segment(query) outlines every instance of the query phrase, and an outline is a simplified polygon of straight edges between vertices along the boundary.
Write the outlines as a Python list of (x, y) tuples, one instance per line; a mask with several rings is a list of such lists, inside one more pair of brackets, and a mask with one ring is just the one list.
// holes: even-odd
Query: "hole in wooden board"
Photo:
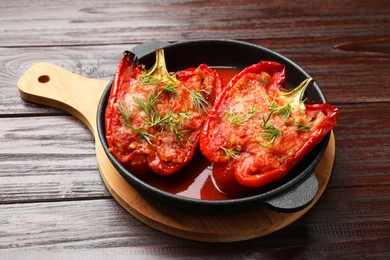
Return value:
[(47, 75), (41, 75), (38, 79), (39, 82), (42, 83), (46, 83), (50, 81), (50, 77)]

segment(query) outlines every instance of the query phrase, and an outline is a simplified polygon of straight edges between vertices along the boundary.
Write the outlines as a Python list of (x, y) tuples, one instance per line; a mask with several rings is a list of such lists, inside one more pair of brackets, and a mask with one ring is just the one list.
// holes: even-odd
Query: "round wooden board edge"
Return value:
[[(326, 150), (322, 158), (315, 171), (319, 182), (319, 189), (313, 201), (306, 207), (299, 211), (290, 213), (278, 212), (265, 207), (260, 208), (228, 215), (223, 215), (216, 213), (209, 214), (202, 213), (186, 212), (161, 205), (149, 200), (128, 184), (110, 162), (102, 147), (100, 141), (96, 141), (96, 151), (100, 174), (108, 190), (116, 201), (129, 213), (138, 220), (150, 227), (167, 234), (177, 237), (196, 241), (209, 242), (235, 242), (253, 239), (265, 236), (275, 232), (291, 224), (300, 218), (314, 206), (322, 195), (330, 179), (335, 155), (335, 140), (333, 130)], [(270, 223), (259, 222), (259, 225), (242, 230), (237, 230), (231, 228), (236, 226), (239, 219), (252, 219), (247, 217), (261, 216), (262, 220), (268, 220)], [(221, 223), (228, 224), (228, 226), (215, 227), (209, 223), (214, 224)]]

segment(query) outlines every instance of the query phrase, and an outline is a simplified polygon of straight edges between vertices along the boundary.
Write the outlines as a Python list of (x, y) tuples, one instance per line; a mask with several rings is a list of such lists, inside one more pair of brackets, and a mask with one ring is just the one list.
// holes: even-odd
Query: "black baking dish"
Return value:
[[(319, 183), (313, 171), (320, 161), (329, 141), (330, 133), (284, 178), (268, 186), (256, 195), (242, 198), (223, 200), (204, 200), (191, 198), (173, 194), (159, 189), (146, 183), (123, 167), (119, 161), (109, 152), (105, 134), (105, 111), (111, 88), (111, 81), (102, 95), (97, 112), (97, 123), (98, 133), (104, 149), (110, 161), (127, 182), (149, 199), (168, 206), (186, 210), (209, 211), (221, 210), (225, 211), (249, 209), (255, 207), (267, 206), (279, 211), (297, 211), (309, 205), (317, 193)], [(309, 76), (302, 68), (282, 55), (263, 47), (239, 41), (225, 40), (197, 40), (172, 43), (158, 41), (148, 42), (135, 47), (132, 51), (137, 55), (139, 62), (148, 68), (152, 66), (155, 61), (155, 48), (164, 48), (165, 57), (169, 71), (178, 71), (204, 63), (212, 67), (231, 67), (242, 69), (250, 65), (257, 63), (261, 60), (276, 61), (286, 66), (286, 84), (291, 87), (296, 86)], [(312, 86), (306, 90), (305, 96), (315, 103), (326, 103), (325, 97), (317, 83), (314, 82)]]

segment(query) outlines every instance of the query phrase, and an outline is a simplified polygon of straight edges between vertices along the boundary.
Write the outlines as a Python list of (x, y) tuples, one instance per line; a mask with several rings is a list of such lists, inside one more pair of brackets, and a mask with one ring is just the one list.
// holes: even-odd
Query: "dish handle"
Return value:
[(262, 201), (269, 207), (277, 211), (288, 212), (297, 211), (304, 208), (312, 202), (316, 195), (319, 187), (319, 183), (315, 173), (311, 174), (304, 180), (300, 183), (283, 193), (269, 199)]

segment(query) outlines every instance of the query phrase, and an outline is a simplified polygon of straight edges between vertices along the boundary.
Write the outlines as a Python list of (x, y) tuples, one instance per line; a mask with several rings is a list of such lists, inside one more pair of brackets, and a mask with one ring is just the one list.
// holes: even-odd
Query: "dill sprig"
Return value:
[(254, 105), (247, 113), (247, 118), (249, 119), (254, 116), (258, 109), (257, 105)]
[(134, 127), (131, 129), (138, 133), (141, 137), (142, 138), (146, 140), (149, 144), (152, 144), (151, 139), (154, 139), (155, 137), (156, 136), (146, 131), (141, 128), (134, 128)]
[(263, 133), (263, 137), (266, 138), (273, 138), (277, 136), (281, 136), (282, 134), (281, 130), (277, 129), (274, 125), (268, 125), (264, 132)]
[(231, 158), (235, 159), (239, 158), (238, 157), (239, 152), (234, 150), (228, 149), (222, 146), (220, 148), (225, 152), (227, 160), (230, 160)]
[(184, 112), (180, 112), (178, 113), (179, 119), (178, 118), (179, 125), (184, 126), (185, 122), (185, 120), (189, 120), (191, 119), (190, 114), (190, 112), (188, 111)]
[(295, 130), (298, 131), (310, 130), (310, 127), (302, 124), (303, 123), (301, 123), (297, 121), (295, 121), (294, 124), (295, 125), (299, 127)]
[(117, 103), (117, 107), (121, 115), (122, 115), (124, 124), (130, 128), (132, 128), (131, 122), (130, 120), (132, 112), (132, 110), (130, 106), (126, 103), (121, 100)]
[(178, 114), (183, 120), (186, 119), (190, 119), (190, 112), (188, 111), (184, 111), (186, 112), (179, 112)]
[(136, 97), (134, 96), (133, 98), (138, 107), (145, 112), (148, 117), (149, 117), (152, 111), (153, 107), (158, 100), (162, 92), (161, 90), (159, 91), (158, 92), (157, 87), (154, 87), (152, 91), (148, 94), (146, 100), (140, 99), (142, 98)]
[(203, 93), (210, 94), (205, 90), (202, 89), (198, 90), (188, 90), (192, 99), (192, 103), (198, 112), (199, 111), (202, 109), (206, 112), (207, 112), (207, 110), (210, 105), (209, 103), (202, 94)]
[(173, 127), (172, 132), (175, 136), (175, 138), (176, 142), (183, 146), (184, 145), (182, 140), (185, 139), (185, 140), (189, 140), (189, 139), (185, 137), (185, 133), (187, 133), (191, 131), (187, 129), (185, 129), (174, 128)]
[(182, 116), (186, 114), (185, 112), (178, 114), (178, 118), (173, 115), (171, 116), (167, 125), (168, 130), (175, 135), (175, 139), (178, 144), (183, 145), (182, 139), (186, 138), (185, 137), (185, 133), (189, 132), (191, 130), (185, 129), (183, 129), (184, 124), (184, 120), (185, 120)]
[(266, 85), (270, 84), (269, 83), (269, 77), (270, 76), (266, 75), (262, 78), (256, 78), (257, 81)]
[(276, 97), (276, 95), (275, 95), (270, 103), (267, 97), (265, 100), (268, 106), (268, 109), (275, 114), (279, 114), (283, 115), (284, 123), (286, 123), (290, 117), (291, 111), (291, 106), (289, 103), (283, 106), (278, 105), (275, 101)]
[(177, 91), (177, 87), (175, 83), (171, 82), (164, 81), (163, 79), (159, 79), (147, 74), (142, 74), (139, 80), (140, 84), (143, 85), (149, 84), (152, 85), (160, 85), (161, 83), (165, 83), (166, 85), (161, 86), (161, 89), (172, 94), (176, 93)]
[[(164, 115), (164, 114), (157, 110), (155, 106), (159, 99), (163, 90), (158, 90), (157, 86), (147, 95), (146, 100), (138, 97), (133, 97), (136, 107), (145, 112), (146, 116), (144, 120), (148, 128), (158, 127), (161, 130), (166, 129), (175, 135), (176, 142), (182, 145), (183, 144), (182, 140), (185, 138), (185, 134), (191, 130), (183, 130), (184, 121), (190, 119), (190, 112), (180, 112), (175, 114), (171, 109)], [(149, 133), (140, 128), (135, 128), (130, 126), (133, 130), (140, 134), (140, 136), (150, 143), (152, 138), (155, 138), (155, 135)], [(122, 116), (124, 116), (124, 121), (126, 121), (127, 115), (123, 111)]]
[(225, 111), (224, 116), (228, 119), (229, 123), (237, 125), (243, 125), (245, 123), (246, 119), (245, 115), (243, 113), (235, 112), (235, 111), (234, 107), (233, 110), (230, 112)]
[(290, 104), (286, 104), (286, 105), (281, 107), (278, 111), (278, 113), (282, 114), (283, 116), (285, 124), (286, 123), (290, 117), (291, 112), (291, 108), (292, 109)]
[(157, 85), (161, 83), (162, 81), (163, 80), (159, 79), (156, 78), (151, 75), (145, 74), (147, 73), (142, 73), (139, 80), (140, 84), (143, 85), (149, 84), (153, 85)]
[(264, 144), (261, 144), (259, 145), (265, 148), (268, 148), (272, 145), (275, 140), (276, 137), (275, 136), (273, 137), (272, 138), (268, 143)]
[(162, 116), (162, 115), (159, 111), (151, 113), (145, 121), (151, 127), (158, 126), (162, 128), (168, 123), (173, 115), (173, 114), (172, 110), (169, 110), (167, 114), (164, 116)]
[(258, 109), (258, 108), (255, 104), (249, 111), (245, 113), (237, 112), (236, 113), (234, 107), (233, 110), (230, 112), (225, 111), (224, 116), (228, 119), (229, 123), (237, 125), (242, 125), (249, 119), (254, 116)]
[(176, 84), (172, 83), (170, 83), (166, 85), (161, 87), (162, 89), (170, 94), (176, 94), (177, 92), (177, 88)]
[(128, 104), (123, 102), (124, 101), (119, 101), (117, 104), (118, 109), (123, 118), (123, 121), (125, 125), (135, 132), (139, 134), (141, 138), (145, 139), (150, 145), (151, 143), (151, 139), (156, 137), (154, 135), (149, 133), (143, 129), (141, 128), (134, 127), (131, 122), (131, 116), (133, 111)]
[(275, 140), (276, 137), (282, 135), (282, 131), (276, 128), (274, 125), (270, 124), (269, 125), (269, 120), (274, 112), (272, 111), (271, 111), (268, 116), (267, 119), (265, 119), (263, 114), (263, 125), (264, 131), (262, 137), (268, 139), (272, 139), (266, 144), (262, 144), (260, 145), (266, 148), (269, 148)]

